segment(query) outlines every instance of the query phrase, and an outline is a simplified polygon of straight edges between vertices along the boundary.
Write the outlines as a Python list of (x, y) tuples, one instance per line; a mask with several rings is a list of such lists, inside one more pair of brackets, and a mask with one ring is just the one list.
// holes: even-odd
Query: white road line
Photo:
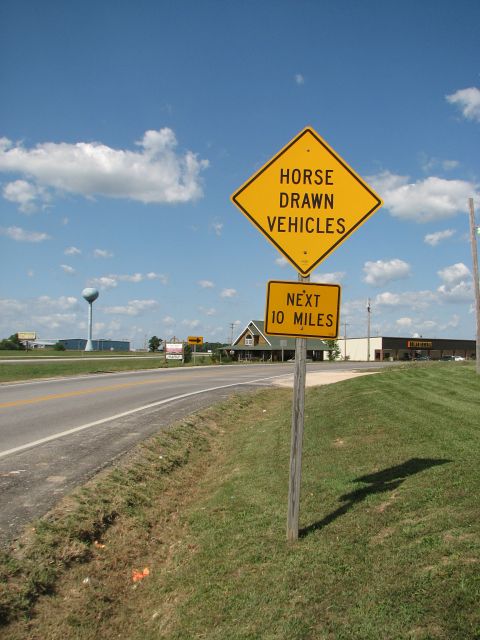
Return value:
[(267, 380), (271, 380), (285, 376), (285, 373), (280, 376), (275, 376), (242, 382), (235, 383), (204, 389), (175, 396), (143, 406), (93, 422), (89, 423), (42, 438), (38, 440), (34, 441), (0, 452), (0, 458), (31, 448), (38, 446), (57, 439), (66, 436), (106, 423), (110, 421), (122, 418), (144, 410), (160, 406), (178, 400), (208, 392), (239, 386), (245, 385), (262, 383)]

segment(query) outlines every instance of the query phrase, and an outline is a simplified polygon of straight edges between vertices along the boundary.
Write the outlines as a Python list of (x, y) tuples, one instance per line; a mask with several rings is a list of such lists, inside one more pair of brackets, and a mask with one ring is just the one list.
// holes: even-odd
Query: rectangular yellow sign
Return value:
[(341, 287), (336, 284), (323, 284), (306, 282), (276, 281), (269, 281), (267, 287), (267, 295), (266, 312), (264, 328), (266, 334), (275, 335), (333, 339), (337, 337), (339, 324)]
[(188, 339), (188, 344), (192, 345), (203, 345), (203, 337), (201, 336), (189, 336)]
[(19, 340), (35, 340), (36, 338), (36, 333), (34, 332), (18, 332), (17, 335)]

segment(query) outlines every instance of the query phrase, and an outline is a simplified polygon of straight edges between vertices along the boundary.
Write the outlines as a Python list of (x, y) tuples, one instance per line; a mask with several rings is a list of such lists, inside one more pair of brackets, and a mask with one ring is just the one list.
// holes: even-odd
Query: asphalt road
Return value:
[[(293, 372), (293, 364), (222, 366), (147, 370), (136, 372), (82, 376), (78, 377), (0, 385), (0, 544), (8, 544), (30, 520), (44, 514), (64, 495), (132, 448), (137, 443), (168, 425), (197, 410), (226, 399), (234, 393), (244, 392), (273, 383), (276, 378)], [(314, 363), (308, 365), (308, 371), (358, 369), (378, 367), (376, 363)]]

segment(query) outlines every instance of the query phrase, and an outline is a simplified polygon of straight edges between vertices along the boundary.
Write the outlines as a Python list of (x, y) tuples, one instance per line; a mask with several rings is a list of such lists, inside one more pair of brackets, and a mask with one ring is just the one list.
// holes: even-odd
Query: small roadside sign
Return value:
[(183, 342), (166, 342), (165, 345), (165, 356), (166, 360), (183, 360), (184, 356), (183, 351)]
[(383, 204), (381, 199), (367, 184), (311, 127), (307, 127), (293, 139), (231, 196), (232, 201), (262, 233), (290, 262), (301, 275), (306, 276), (342, 243)]
[(340, 285), (290, 281), (269, 281), (267, 287), (267, 296), (265, 322), (264, 327), (267, 334), (284, 336), (334, 339), (338, 335), (341, 289)]
[(191, 345), (203, 345), (203, 337), (201, 336), (189, 336), (188, 339), (188, 344)]

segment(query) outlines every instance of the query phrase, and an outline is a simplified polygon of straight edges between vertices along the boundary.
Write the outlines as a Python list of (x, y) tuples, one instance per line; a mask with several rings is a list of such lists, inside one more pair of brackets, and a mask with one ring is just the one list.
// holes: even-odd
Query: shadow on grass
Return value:
[(300, 537), (304, 537), (313, 532), (323, 528), (331, 523), (335, 520), (349, 511), (352, 507), (366, 499), (369, 495), (393, 491), (403, 483), (406, 478), (435, 466), (442, 465), (451, 462), (451, 460), (445, 459), (429, 459), (413, 458), (401, 464), (375, 473), (369, 474), (357, 478), (352, 482), (357, 482), (368, 483), (369, 486), (360, 488), (350, 493), (342, 495), (339, 500), (344, 504), (321, 520), (302, 529), (299, 532)]

